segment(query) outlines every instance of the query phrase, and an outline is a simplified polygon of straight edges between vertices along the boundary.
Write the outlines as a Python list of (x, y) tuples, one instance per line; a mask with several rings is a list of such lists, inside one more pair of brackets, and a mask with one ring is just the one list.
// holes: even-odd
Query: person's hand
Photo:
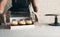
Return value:
[(10, 25), (10, 23), (5, 22), (4, 25)]
[(4, 12), (0, 10), (0, 16), (3, 16)]
[(34, 7), (34, 12), (38, 13), (36, 12), (38, 11), (37, 7)]

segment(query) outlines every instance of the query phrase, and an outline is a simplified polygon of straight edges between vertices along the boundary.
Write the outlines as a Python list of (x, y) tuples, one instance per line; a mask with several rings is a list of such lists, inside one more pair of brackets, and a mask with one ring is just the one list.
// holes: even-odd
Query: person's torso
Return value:
[(30, 2), (30, 0), (12, 0), (12, 10), (22, 10), (20, 11), (24, 10), (27, 10), (29, 6)]

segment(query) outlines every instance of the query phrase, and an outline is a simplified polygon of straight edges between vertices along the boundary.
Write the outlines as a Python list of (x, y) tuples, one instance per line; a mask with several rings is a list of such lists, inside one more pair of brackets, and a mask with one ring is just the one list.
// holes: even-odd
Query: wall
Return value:
[[(38, 1), (39, 3), (39, 9), (41, 17), (40, 15), (39, 19), (40, 17), (40, 21), (44, 22), (42, 23), (46, 23), (53, 22), (54, 21), (54, 17), (48, 17), (43, 15), (48, 14), (60, 14), (60, 0), (40, 0)], [(60, 22), (60, 19), (59, 20)]]

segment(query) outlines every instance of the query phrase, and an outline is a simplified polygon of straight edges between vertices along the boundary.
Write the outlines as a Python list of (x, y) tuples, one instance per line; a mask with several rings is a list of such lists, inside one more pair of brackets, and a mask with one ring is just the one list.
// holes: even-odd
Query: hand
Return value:
[(4, 12), (0, 10), (0, 16), (3, 16), (4, 13), (2, 13)]
[(37, 7), (34, 7), (34, 12), (38, 13), (36, 12), (38, 11)]
[(10, 25), (10, 23), (6, 23), (5, 21), (4, 25)]
[(0, 14), (3, 14), (3, 12), (4, 11), (0, 10)]

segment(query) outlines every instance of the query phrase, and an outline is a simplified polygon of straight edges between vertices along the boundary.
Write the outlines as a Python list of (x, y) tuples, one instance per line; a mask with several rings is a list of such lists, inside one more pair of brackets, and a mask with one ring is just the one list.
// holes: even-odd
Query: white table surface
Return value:
[(42, 24), (37, 24), (35, 25), (22, 26), (11, 26), (11, 29), (1, 29), (0, 32), (0, 37), (60, 37), (60, 26), (50, 26)]

